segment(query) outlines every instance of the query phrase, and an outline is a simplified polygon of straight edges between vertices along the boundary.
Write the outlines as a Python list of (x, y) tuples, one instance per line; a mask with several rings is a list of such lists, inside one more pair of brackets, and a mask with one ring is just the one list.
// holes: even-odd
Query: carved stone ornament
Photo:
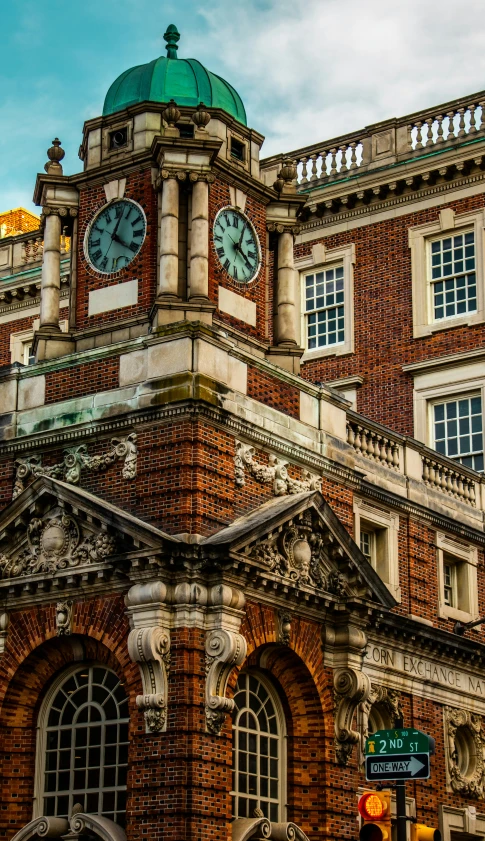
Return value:
[(335, 729), (335, 743), (337, 763), (341, 765), (347, 765), (354, 746), (360, 742), (361, 737), (359, 732), (353, 728), (354, 715), (359, 704), (368, 701), (371, 689), (369, 677), (360, 670), (349, 668), (343, 668), (334, 670)]
[(291, 625), (292, 615), (287, 611), (280, 611), (277, 613), (278, 631), (277, 637), (279, 643), (285, 645), (289, 645), (291, 638)]
[(216, 735), (220, 733), (227, 714), (232, 712), (234, 708), (234, 700), (226, 698), (227, 683), (232, 670), (236, 666), (240, 666), (246, 657), (247, 649), (247, 643), (243, 636), (235, 632), (221, 629), (217, 629), (207, 633), (206, 640), (206, 718), (208, 731)]
[(5, 651), (6, 642), (8, 634), (9, 621), (9, 614), (6, 612), (2, 612), (0, 615), (0, 655), (2, 655)]
[(24, 489), (28, 480), (42, 475), (59, 479), (70, 484), (79, 484), (83, 470), (96, 471), (104, 470), (117, 461), (123, 460), (122, 477), (128, 480), (135, 478), (137, 473), (137, 435), (133, 433), (122, 439), (115, 438), (111, 439), (111, 450), (99, 456), (89, 456), (86, 444), (66, 449), (63, 461), (58, 464), (50, 466), (42, 466), (40, 456), (33, 456), (15, 460), (16, 475), (12, 498), (15, 499)]
[(485, 799), (485, 763), (484, 759), (485, 745), (484, 718), (466, 710), (444, 707), (445, 736), (447, 741), (447, 768), (450, 785), (453, 791), (475, 799)]
[(334, 567), (342, 560), (342, 549), (331, 533), (323, 528), (320, 521), (312, 509), (308, 509), (296, 516), (280, 530), (273, 532), (262, 541), (246, 548), (246, 556), (265, 568), (270, 572), (283, 578), (297, 586), (305, 585), (330, 592), (340, 598), (345, 592), (348, 586), (347, 576)]
[(361, 742), (360, 763), (364, 762), (364, 754), (365, 742), (369, 733), (369, 718), (373, 706), (378, 705), (380, 709), (384, 714), (387, 720), (385, 727), (391, 728), (396, 726), (396, 721), (403, 719), (403, 710), (401, 704), (401, 693), (397, 690), (376, 684), (372, 682), (369, 697), (360, 704), (358, 709), (359, 723), (358, 729), (361, 733)]
[(234, 459), (235, 467), (235, 481), (237, 486), (241, 487), (245, 485), (245, 472), (249, 473), (258, 482), (272, 485), (274, 495), (279, 496), (290, 494), (295, 494), (305, 491), (321, 490), (321, 479), (316, 475), (302, 469), (302, 480), (292, 479), (288, 474), (287, 468), (288, 462), (281, 459), (272, 454), (269, 455), (268, 465), (261, 464), (254, 461), (255, 448), (240, 442), (236, 442), (236, 451)]
[(72, 601), (61, 601), (56, 603), (56, 628), (58, 636), (65, 636), (70, 635), (72, 631), (73, 607)]
[(80, 528), (75, 519), (70, 514), (61, 513), (49, 519), (31, 518), (26, 530), (27, 546), (17, 554), (15, 550), (10, 556), (0, 553), (0, 579), (10, 579), (42, 573), (55, 573), (60, 570), (101, 562), (115, 552), (116, 542), (113, 536), (105, 532), (90, 534), (82, 539)]
[(144, 713), (147, 729), (151, 732), (159, 732), (165, 729), (166, 721), (166, 701), (168, 693), (167, 687), (170, 662), (170, 636), (168, 630), (158, 627), (150, 627), (131, 630), (128, 641), (128, 649), (131, 659), (138, 663), (142, 677), (145, 693), (136, 697), (137, 708)]
[(132, 660), (138, 664), (142, 680), (143, 694), (136, 697), (136, 706), (144, 715), (147, 732), (160, 732), (166, 729), (168, 689), (168, 681), (170, 665), (170, 636), (161, 607), (167, 598), (167, 586), (159, 581), (144, 584), (134, 585), (128, 593), (126, 601), (128, 606), (132, 628), (128, 638), (128, 652)]

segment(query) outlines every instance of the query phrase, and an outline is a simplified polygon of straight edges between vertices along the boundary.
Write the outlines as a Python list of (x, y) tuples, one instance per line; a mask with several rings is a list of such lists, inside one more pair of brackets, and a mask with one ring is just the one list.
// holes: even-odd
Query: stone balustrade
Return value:
[(423, 469), (422, 478), (425, 484), (436, 490), (441, 491), (463, 502), (475, 507), (476, 503), (475, 481), (464, 472), (460, 468), (459, 464), (455, 462), (451, 463), (442, 461), (441, 459), (423, 455), (422, 458)]
[(373, 460), (383, 466), (398, 471), (400, 470), (400, 448), (399, 441), (384, 434), (369, 425), (364, 425), (352, 419), (347, 419), (347, 443), (351, 446), (359, 453), (365, 457)]
[(435, 151), (458, 145), (475, 137), (485, 137), (485, 91), (470, 96), (452, 101), (396, 119), (392, 119), (368, 126), (358, 131), (265, 159), (261, 163), (261, 172), (267, 183), (271, 183), (285, 160), (291, 159), (297, 168), (297, 186), (306, 191), (310, 185), (324, 184), (374, 168), (380, 164), (386, 165), (407, 160), (429, 152), (431, 148)]

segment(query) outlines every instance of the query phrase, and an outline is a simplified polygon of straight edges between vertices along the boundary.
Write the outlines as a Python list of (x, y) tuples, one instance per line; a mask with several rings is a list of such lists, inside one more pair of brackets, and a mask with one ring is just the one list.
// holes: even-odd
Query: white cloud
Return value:
[(265, 3), (249, 0), (242, 4), (228, 4), (223, 0), (213, 0), (209, 10), (201, 10), (211, 31), (200, 37), (198, 45), (211, 69), (210, 52), (217, 56), (228, 78), (243, 95), (251, 125), (267, 134), (264, 152), (269, 154), (327, 139), (383, 119), (399, 116), (485, 88), (485, 55), (483, 48), (485, 25), (482, 0), (464, 0), (459, 4), (446, 4), (439, 0), (408, 0), (404, 5), (386, 0), (269, 0)]

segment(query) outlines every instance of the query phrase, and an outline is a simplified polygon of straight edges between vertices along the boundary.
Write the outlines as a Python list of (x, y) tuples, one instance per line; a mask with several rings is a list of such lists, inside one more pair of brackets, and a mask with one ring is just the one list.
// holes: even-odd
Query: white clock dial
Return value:
[(258, 237), (249, 219), (239, 211), (231, 207), (226, 207), (219, 211), (214, 222), (213, 233), (214, 246), (220, 262), (228, 274), (237, 282), (243, 284), (248, 284), (257, 277), (261, 264), (261, 251)]

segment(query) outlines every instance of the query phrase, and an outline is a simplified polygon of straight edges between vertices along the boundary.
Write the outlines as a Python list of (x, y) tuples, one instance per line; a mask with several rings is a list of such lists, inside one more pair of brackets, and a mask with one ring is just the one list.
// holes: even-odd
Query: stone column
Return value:
[(293, 246), (294, 242), (293, 232), (283, 230), (278, 237), (278, 262), (276, 295), (277, 311), (277, 345), (286, 344), (297, 345), (297, 338), (298, 334), (297, 327), (296, 290)]
[(160, 264), (159, 295), (178, 298), (178, 231), (179, 209), (179, 185), (175, 176), (165, 177), (162, 190), (162, 201), (160, 231)]
[(45, 328), (60, 330), (59, 321), (60, 299), (60, 262), (61, 240), (61, 218), (58, 212), (52, 213), (49, 208), (44, 208), (44, 213), (47, 213), (45, 223), (43, 258), (41, 284), (40, 317), (40, 329)]
[(207, 181), (198, 180), (193, 184), (192, 195), (190, 266), (190, 299), (208, 299), (208, 269), (209, 247), (209, 190)]

